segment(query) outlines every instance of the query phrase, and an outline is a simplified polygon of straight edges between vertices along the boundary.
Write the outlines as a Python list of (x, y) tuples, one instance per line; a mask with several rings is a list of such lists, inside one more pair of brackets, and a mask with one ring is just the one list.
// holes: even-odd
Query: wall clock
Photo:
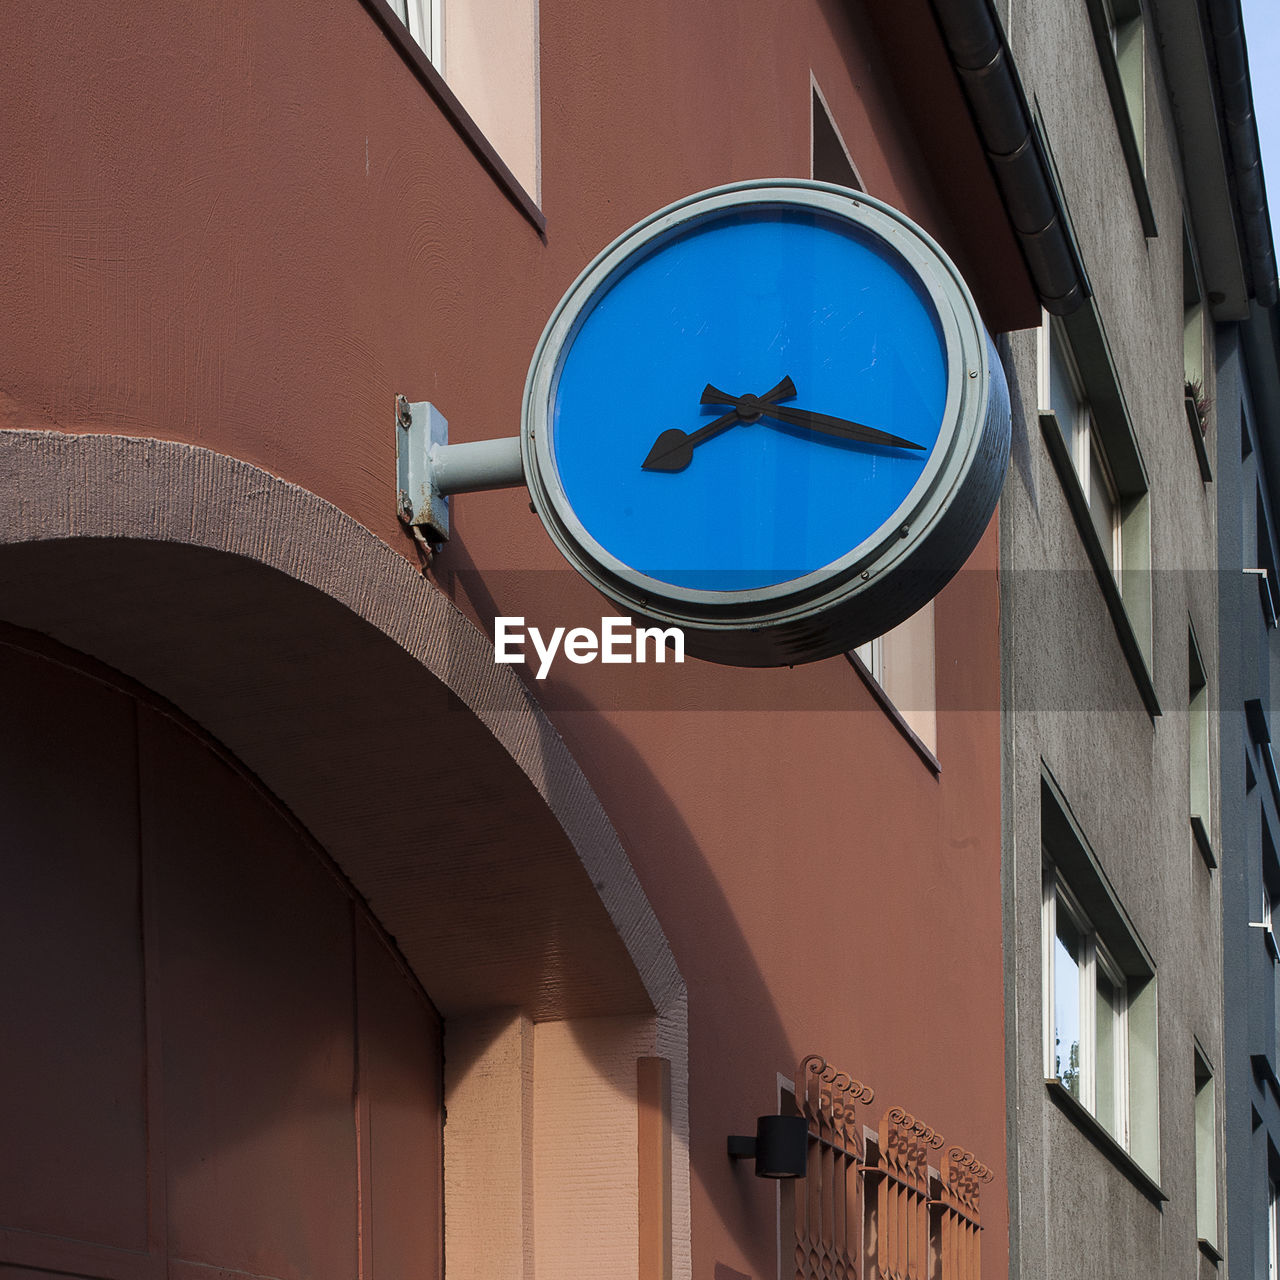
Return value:
[(781, 665), (825, 658), (884, 632), (930, 600), (973, 551), (994, 510), (1008, 458), (1010, 417), (1004, 373), (962, 278), (935, 243), (902, 214), (871, 198), (823, 183), (781, 180), (725, 186), (690, 197), (647, 218), (604, 250), (572, 285), (552, 316), (535, 352), (524, 395), (521, 444), (524, 474), (536, 510), (562, 553), (599, 590), (636, 619), (685, 628), (687, 651), (707, 659), (741, 665)]

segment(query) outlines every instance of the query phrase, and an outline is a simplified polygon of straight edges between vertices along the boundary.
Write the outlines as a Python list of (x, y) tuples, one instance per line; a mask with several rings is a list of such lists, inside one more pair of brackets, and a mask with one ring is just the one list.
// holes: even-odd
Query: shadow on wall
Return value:
[[(561, 687), (555, 705), (578, 751), (629, 797), (620, 834), (634, 836), (634, 872), (603, 809), (555, 728), (508, 669), (495, 667), (487, 639), (400, 556), (332, 507), (243, 463), (161, 442), (0, 432), (0, 475), (12, 478), (24, 500), (0, 515), (0, 565), (6, 618), (105, 662), (180, 707), (262, 780), (351, 879), (449, 1021), (515, 1007), (541, 1027), (559, 1026), (575, 1040), (577, 1058), (632, 1097), (635, 1056), (624, 1073), (616, 1055), (621, 1036), (600, 1036), (601, 1022), (669, 1013), (688, 987), (693, 1128), (689, 1156), (698, 1209), (700, 1249), (741, 1260), (773, 1258), (776, 1245), (775, 1187), (726, 1157), (725, 1140), (777, 1106), (777, 1072), (791, 1073), (800, 1055), (815, 1050), (840, 1055), (855, 1071), (896, 1023), (863, 994), (887, 979), (870, 972), (863, 986), (815, 984), (802, 937), (764, 973), (738, 897), (731, 901), (714, 866), (662, 781), (662, 762), (588, 697)], [(742, 857), (765, 855), (764, 893), (748, 918), (766, 930), (772, 918), (811, 919), (813, 889), (854, 912), (893, 870), (854, 876), (845, 839), (813, 855), (825, 859), (817, 886), (777, 866), (777, 852), (743, 847)], [(850, 777), (846, 761), (824, 762), (842, 778), (841, 812), (860, 818), (862, 843), (872, 848), (893, 824), (877, 791), (890, 764), (871, 761), (864, 777)], [(773, 821), (813, 788), (811, 751), (772, 771)], [(228, 1145), (274, 1124), (277, 1102), (265, 1097), (238, 1109)], [(315, 1069), (315, 1055), (280, 1044), (280, 1075), (305, 1081)], [(831, 1044), (791, 1044), (788, 1025), (829, 1028)], [(500, 1020), (464, 1050), (481, 1063), (502, 1031)], [(805, 719), (786, 712), (767, 723), (803, 737)], [(867, 965), (893, 970), (893, 958), (860, 952)], [(735, 732), (712, 714), (699, 732)], [(59, 501), (67, 492), (84, 496), (75, 516)], [(725, 821), (739, 821), (727, 777)], [(851, 742), (862, 717), (841, 713)], [(495, 601), (481, 598), (475, 612), (492, 617)], [(778, 1005), (778, 989), (789, 992), (786, 1020)], [(781, 750), (766, 734), (759, 753)], [(858, 709), (872, 706), (857, 684)]]
[[(651, 1006), (618, 943), (590, 936), (611, 929), (598, 900), (587, 914), (582, 900), (592, 885), (554, 865), (565, 850), (545, 832), (550, 812), (504, 754), (501, 766), (464, 740), (472, 733), (493, 744), (470, 712), (438, 691), (427, 719), (450, 751), (434, 770), (423, 770), (398, 746), (390, 753), (410, 767), (396, 782), (429, 797), (431, 846), (414, 845), (412, 875), (373, 860), (379, 846), (398, 848), (395, 813), (377, 813), (371, 779), (356, 780), (350, 754), (381, 724), (388, 693), (420, 715), (413, 683), (396, 680), (379, 692), (378, 675), (406, 675), (387, 637), (281, 575), (201, 549), (68, 540), (0, 551), (0, 572), (15, 589), (6, 611), (108, 656), (199, 710), (199, 722), (262, 756), (259, 719), (281, 728), (294, 753), (287, 772), (258, 772), (304, 826), (321, 792), (360, 834), (368, 877), (356, 885), (380, 913), (430, 995), (443, 991), (445, 1017), (481, 1033), (447, 1041), (449, 1076), (464, 1079), (473, 1063), (486, 1071), (509, 1022), (476, 1015), (517, 1006), (561, 1023), (578, 1048), (557, 1055), (569, 1071), (575, 1060), (590, 1065), (574, 1086), (585, 1092), (616, 1086), (634, 1108), (636, 1017)], [(197, 840), (168, 837), (163, 880), (185, 926), (168, 923), (175, 1001), (169, 1029), (190, 1047), (228, 1015), (240, 1032), (217, 1038), (224, 1080), (253, 1080), (208, 1128), (196, 1117), (191, 1143), (176, 1138), (190, 1123), (175, 1114), (169, 1156), (175, 1204), (210, 1159), (219, 1167), (299, 1119), (308, 1129), (320, 1113), (347, 1115), (351, 1022), (349, 920), (340, 898), (302, 890), (331, 878), (283, 814), (284, 840), (237, 838), (224, 855), (221, 823), (236, 801), (232, 791), (192, 830)], [(683, 867), (680, 890), (716, 944), (717, 964), (733, 974), (734, 1006), (752, 1010), (750, 1029), (720, 1015), (714, 993), (694, 999), (700, 1045), (746, 1036), (756, 1045), (737, 1081), (714, 1061), (715, 1081), (695, 1079), (699, 1137), (690, 1156), (694, 1175), (738, 1239), (773, 1249), (773, 1187), (728, 1164), (723, 1139), (774, 1107), (772, 1075), (755, 1068), (765, 1044), (785, 1070), (792, 1059), (774, 1002), (716, 880), (673, 808), (657, 800), (666, 847)], [(295, 683), (312, 694), (312, 707), (299, 714), (279, 702), (250, 714), (242, 699), (281, 694), (254, 654), (269, 650), (237, 628), (235, 618), (300, 629), (291, 643), (276, 635)], [(174, 833), (207, 803), (187, 787), (178, 752), (152, 745), (141, 754)], [(81, 762), (60, 749), (61, 766), (84, 778), (100, 770), (104, 744), (81, 702), (77, 714), (52, 714), (86, 756)], [(657, 796), (659, 788), (629, 744), (619, 738), (616, 747), (641, 793)], [(172, 1082), (170, 1102), (202, 1110), (195, 1069)], [(325, 724), (322, 689), (339, 690), (349, 714)], [(543, 720), (537, 750), (551, 758), (564, 752), (555, 729)], [(166, 656), (129, 664), (129, 652), (155, 643)], [(162, 735), (180, 734), (162, 711), (145, 714)], [(66, 610), (60, 619), (40, 614), (44, 593)], [(390, 1041), (384, 1053), (406, 1053), (422, 1064), (413, 1046)], [(513, 852), (519, 875), (509, 876), (499, 847)], [(283, 1263), (257, 1258), (266, 1274), (280, 1274)], [(547, 804), (571, 803), (551, 782)], [(330, 1193), (340, 1194), (342, 1174), (331, 1169)], [(472, 876), (460, 883), (456, 863), (471, 863)], [(23, 647), (26, 635), (9, 628), (8, 640)], [(110, 758), (133, 758), (133, 750), (109, 749)], [(104, 669), (100, 680), (129, 684)], [(318, 670), (313, 648), (329, 655)]]
[[(497, 688), (517, 678), (493, 665), (489, 643), (400, 557), (318, 499), (232, 460), (162, 442), (1, 432), (0, 467), (23, 499), (0, 518), (0, 575), (5, 583), (3, 617), (102, 662), (190, 715), (272, 792), (350, 877), (448, 1019), (493, 1008), (525, 1008), (538, 1023), (564, 1021), (588, 1057), (608, 1044), (591, 1031), (601, 1017), (650, 1015), (680, 995), (680, 975), (603, 811), (547, 719)], [(775, 1105), (773, 1077), (709, 1081), (707, 1057), (693, 1064), (699, 1126), (691, 1157), (696, 1177), (739, 1238), (773, 1250), (772, 1188), (727, 1164), (723, 1139)], [(718, 970), (732, 975), (737, 1005), (752, 1009), (752, 1039), (788, 1070), (792, 1057), (774, 1001), (729, 906), (687, 829), (669, 806), (656, 819), (682, 867), (680, 891), (716, 944)], [(282, 1098), (314, 1077), (324, 1053), (318, 1022), (303, 1035), (273, 1037), (273, 1084), (228, 1111), (217, 1141), (230, 1148), (278, 1124)], [(707, 1046), (729, 1029), (699, 989), (693, 1015)], [(660, 796), (660, 787), (635, 758), (630, 765), (639, 791)], [(253, 968), (254, 955), (231, 945), (225, 961)], [(72, 535), (65, 493), (82, 495)], [(619, 1079), (611, 1059), (597, 1063), (602, 1078)]]

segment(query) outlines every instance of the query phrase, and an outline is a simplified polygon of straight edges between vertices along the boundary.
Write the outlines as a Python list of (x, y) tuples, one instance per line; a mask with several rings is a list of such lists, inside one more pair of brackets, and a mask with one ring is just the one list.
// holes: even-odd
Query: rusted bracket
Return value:
[(454, 444), (448, 444), (448, 422), (430, 402), (409, 403), (404, 396), (396, 396), (397, 515), (408, 527), (424, 532), (428, 541), (438, 544), (449, 540), (449, 497), (453, 494), (523, 486), (525, 479), (519, 437)]

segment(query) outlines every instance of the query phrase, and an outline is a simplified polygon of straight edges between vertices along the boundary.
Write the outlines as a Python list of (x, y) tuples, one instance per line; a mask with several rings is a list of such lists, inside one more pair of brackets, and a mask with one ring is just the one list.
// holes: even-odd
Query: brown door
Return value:
[(435, 1280), (441, 1275), (441, 1034), (439, 1016), (333, 869), (282, 809), (236, 765), (158, 705), (59, 662), (0, 644), (0, 1280), (50, 1272), (109, 1280), (209, 1280), (211, 1273), (293, 1280)]

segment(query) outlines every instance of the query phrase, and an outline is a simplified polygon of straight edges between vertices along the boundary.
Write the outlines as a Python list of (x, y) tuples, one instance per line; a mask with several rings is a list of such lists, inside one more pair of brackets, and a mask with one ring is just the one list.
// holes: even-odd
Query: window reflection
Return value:
[(1064, 1087), (1079, 1100), (1081, 1079), (1080, 1065), (1080, 968), (1083, 937), (1067, 913), (1059, 909), (1057, 920), (1054, 973), (1055, 991), (1055, 1074)]

